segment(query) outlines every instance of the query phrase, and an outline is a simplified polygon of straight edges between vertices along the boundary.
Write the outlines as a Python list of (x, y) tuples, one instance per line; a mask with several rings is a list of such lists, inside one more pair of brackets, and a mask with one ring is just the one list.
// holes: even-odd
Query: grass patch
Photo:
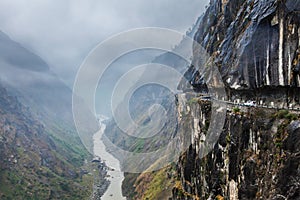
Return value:
[(233, 113), (237, 114), (240, 113), (240, 108), (236, 107), (235, 107), (232, 109)]
[(172, 189), (171, 184), (172, 186), (172, 181), (167, 175), (168, 171), (171, 171), (172, 169), (173, 168), (170, 167), (166, 168), (156, 172), (152, 172), (154, 173), (154, 176), (152, 180), (148, 186), (148, 189), (145, 191), (143, 199), (154, 200), (162, 199), (163, 197), (161, 196), (167, 195), (167, 190), (170, 189), (170, 190)]
[(282, 110), (278, 111), (277, 113), (275, 113), (273, 117), (275, 118), (282, 119), (286, 119), (290, 120), (290, 121), (299, 119), (299, 116), (297, 114), (293, 113), (291, 113), (287, 110)]

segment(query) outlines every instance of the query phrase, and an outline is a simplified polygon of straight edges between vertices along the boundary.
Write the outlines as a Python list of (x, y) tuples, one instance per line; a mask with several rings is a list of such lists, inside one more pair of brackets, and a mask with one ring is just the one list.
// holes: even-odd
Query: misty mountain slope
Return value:
[[(43, 127), (38, 131), (42, 133), (43, 137), (25, 139), (25, 141), (31, 142), (30, 145), (37, 148), (33, 152), (34, 165), (28, 169), (20, 165), (16, 173), (19, 174), (26, 173), (30, 169), (33, 173), (33, 179), (40, 180), (35, 183), (28, 184), (37, 186), (36, 193), (43, 193), (43, 195), (54, 195), (54, 198), (71, 198), (72, 194), (79, 198), (87, 198), (91, 191), (92, 178), (81, 183), (82, 168), (86, 159), (90, 159), (90, 155), (83, 145), (77, 133), (73, 122), (72, 113), (72, 91), (53, 73), (49, 69), (48, 65), (38, 56), (32, 53), (17, 43), (1, 32), (0, 37), (0, 83), (6, 92), (1, 93), (1, 97), (6, 98), (6, 96), (15, 98), (8, 98), (0, 106), (3, 110), (15, 102), (9, 102), (15, 99), (21, 106), (12, 106), (10, 110), (12, 123), (13, 124), (17, 121), (24, 124), (14, 133), (15, 128), (6, 130), (7, 137), (11, 137), (15, 134), (22, 137), (30, 132), (38, 132), (30, 129), (36, 126)], [(30, 157), (31, 153), (29, 150), (21, 145), (17, 153), (20, 159)], [(5, 142), (6, 146), (2, 153), (15, 151), (14, 140)], [(20, 187), (20, 196), (25, 191), (34, 193), (32, 188)], [(8, 168), (5, 173), (13, 174), (14, 168)], [(4, 121), (10, 116), (7, 112), (2, 117)], [(3, 191), (14, 192), (13, 188), (2, 189)], [(39, 170), (44, 164), (47, 167), (41, 173)], [(49, 179), (51, 183), (42, 180), (52, 177), (57, 177), (54, 179)], [(24, 116), (19, 120), (17, 114)], [(22, 178), (17, 179), (22, 182)], [(43, 160), (41, 157), (47, 157)], [(40, 143), (42, 147), (38, 147)], [(49, 194), (45, 194), (48, 190)], [(0, 184), (5, 186), (5, 183)], [(51, 189), (47, 190), (44, 187)], [(10, 195), (6, 192), (5, 195)]]
[(9, 96), (6, 90), (0, 85), (1, 96), (0, 97), (0, 153), (1, 157), (0, 166), (0, 199), (7, 199), (80, 199), (88, 197), (91, 193), (91, 185), (92, 177), (83, 176), (80, 167), (80, 162), (74, 162), (75, 157), (69, 157), (70, 153), (66, 150), (63, 154), (61, 149), (68, 146), (59, 144), (49, 136), (46, 129), (38, 120), (34, 118), (29, 109), (23, 106), (16, 97)]
[[(130, 152), (139, 153), (152, 152), (168, 145), (171, 140), (177, 136), (177, 120), (180, 113), (177, 113), (175, 93), (168, 88), (157, 84), (146, 84), (136, 90), (132, 95), (129, 102), (129, 109), (131, 117), (138, 126), (138, 128), (134, 127), (129, 127), (128, 132), (121, 130), (116, 122), (112, 120), (106, 127), (105, 134), (111, 142), (119, 146), (120, 148)], [(172, 171), (170, 174), (174, 173), (174, 169), (171, 165), (166, 168), (156, 173), (143, 173), (139, 174), (125, 173), (125, 179), (122, 185), (123, 191), (123, 195), (130, 199), (138, 199), (147, 197), (150, 199), (164, 199), (171, 196), (174, 183), (172, 178), (163, 181), (166, 186), (164, 189), (158, 183), (150, 187), (150, 180), (161, 179), (162, 181), (165, 177), (165, 173)], [(190, 60), (186, 60), (175, 54), (177, 52), (184, 54), (192, 50), (192, 46), (187, 37), (184, 37), (181, 42), (174, 47), (173, 52), (167, 52), (155, 57), (152, 63), (164, 65), (177, 72), (183, 75), (188, 68)], [(140, 78), (140, 80), (148, 80), (151, 76), (153, 81), (158, 81), (159, 77), (163, 78), (158, 71), (155, 71), (149, 66)], [(160, 122), (164, 122), (163, 115), (150, 115), (149, 111), (153, 105), (162, 105), (160, 112), (164, 109), (166, 117), (165, 125)], [(127, 165), (126, 158), (121, 157), (117, 153), (115, 156), (119, 158), (122, 164)], [(140, 132), (142, 136), (154, 135), (146, 139), (132, 136), (136, 136), (137, 132)], [(146, 127), (152, 123), (158, 126), (164, 125), (162, 129), (158, 131), (154, 126)], [(149, 168), (156, 165), (159, 161), (159, 159), (149, 162)], [(190, 38), (197, 29), (193, 28), (186, 33)], [(135, 161), (131, 169), (136, 169), (140, 166), (139, 161)], [(179, 84), (175, 81), (175, 88)], [(143, 165), (143, 159), (141, 159), (141, 165)], [(200, 21), (200, 17), (196, 24)], [(149, 74), (154, 74), (153, 77)], [(167, 78), (165, 80), (171, 80)], [(122, 109), (122, 107), (116, 109)]]
[[(73, 120), (72, 111), (72, 92), (48, 67), (40, 57), (32, 53), (17, 43), (13, 41), (3, 33), (0, 36), (0, 52), (7, 52), (4, 54), (0, 54), (0, 80), (4, 87), (7, 88), (9, 94), (17, 97), (22, 103), (33, 111), (32, 114), (44, 124), (49, 132), (53, 133), (57, 139), (69, 141), (74, 144), (76, 144), (76, 148), (81, 148), (82, 144), (76, 132)], [(7, 57), (14, 58), (13, 60), (17, 60), (18, 64), (7, 59)], [(20, 64), (24, 62), (24, 65)], [(39, 67), (38, 64), (42, 64)]]
[(14, 67), (28, 70), (37, 71), (47, 71), (49, 70), (49, 66), (39, 57), (12, 40), (5, 34), (1, 31), (0, 32), (0, 41), (1, 45), (0, 50), (1, 59), (9, 64)]
[[(72, 124), (71, 102), (72, 96), (72, 92), (54, 73), (50, 71), (48, 66), (42, 59), (11, 39), (2, 32), (0, 35), (0, 67), (1, 73), (0, 78), (4, 86), (10, 88), (9, 92), (15, 93), (24, 104), (33, 107), (38, 115), (45, 117), (56, 118), (67, 122), (68, 123)], [(45, 119), (43, 123), (47, 123)]]

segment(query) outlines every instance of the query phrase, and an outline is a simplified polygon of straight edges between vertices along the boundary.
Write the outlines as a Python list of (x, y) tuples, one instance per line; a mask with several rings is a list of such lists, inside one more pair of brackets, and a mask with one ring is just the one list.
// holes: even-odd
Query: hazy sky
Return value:
[(2, 0), (0, 2), (0, 29), (7, 34), (14, 40), (21, 43), (35, 53), (39, 55), (49, 64), (51, 69), (59, 75), (70, 85), (71, 85), (76, 72), (82, 61), (88, 53), (94, 46), (108, 37), (119, 32), (133, 28), (153, 26), (160, 27), (169, 28), (184, 32), (189, 28), (202, 13), (209, 0), (104, 0)]

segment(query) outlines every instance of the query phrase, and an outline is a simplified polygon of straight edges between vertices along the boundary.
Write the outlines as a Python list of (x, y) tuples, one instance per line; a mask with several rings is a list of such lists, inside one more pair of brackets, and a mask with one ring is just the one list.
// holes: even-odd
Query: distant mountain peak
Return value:
[(12, 40), (8, 35), (1, 31), (0, 32), (0, 67), (4, 64), (8, 65), (12, 67), (20, 68), (25, 70), (36, 71), (48, 71), (49, 67), (47, 63), (41, 58), (37, 55), (25, 48), (20, 44)]

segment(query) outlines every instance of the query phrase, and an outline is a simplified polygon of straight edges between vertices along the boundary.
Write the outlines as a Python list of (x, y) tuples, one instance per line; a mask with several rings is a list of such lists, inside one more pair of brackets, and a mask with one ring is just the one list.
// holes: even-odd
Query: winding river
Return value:
[(94, 144), (94, 154), (95, 156), (99, 156), (106, 164), (109, 167), (107, 180), (110, 180), (110, 184), (107, 190), (101, 198), (103, 200), (126, 200), (126, 199), (122, 194), (122, 189), (121, 187), (124, 176), (123, 172), (121, 172), (120, 168), (120, 164), (118, 160), (116, 158), (106, 151), (105, 146), (101, 139), (103, 134), (106, 127), (106, 126), (101, 120), (100, 123), (101, 129), (93, 136)]

